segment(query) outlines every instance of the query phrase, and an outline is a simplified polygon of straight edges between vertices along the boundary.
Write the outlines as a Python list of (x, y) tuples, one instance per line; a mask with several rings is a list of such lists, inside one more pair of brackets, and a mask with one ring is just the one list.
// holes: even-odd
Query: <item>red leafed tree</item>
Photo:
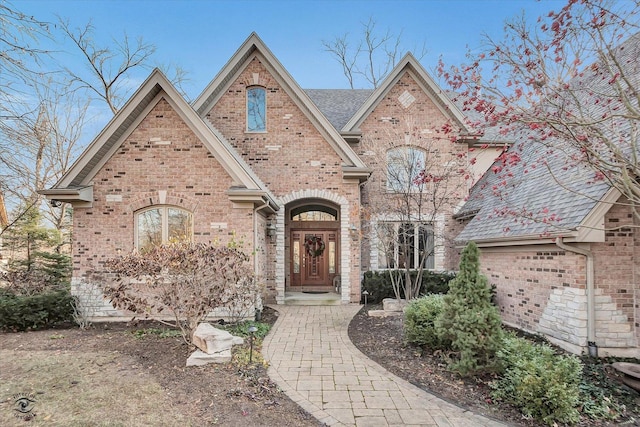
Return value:
[[(552, 11), (533, 22), (527, 21), (524, 16), (506, 22), (504, 37), (498, 41), (485, 35), (481, 49), (467, 55), (467, 65), (449, 67), (440, 62), (438, 73), (458, 94), (458, 102), (469, 115), (476, 118), (474, 126), (498, 129), (503, 138), (521, 142), (516, 149), (505, 152), (494, 166), (492, 173), (501, 175), (491, 183), (495, 195), (506, 197), (513, 168), (517, 163), (519, 173), (526, 173), (536, 168), (546, 168), (558, 185), (573, 191), (581, 191), (563, 180), (563, 169), (583, 168), (586, 184), (607, 184), (619, 190), (624, 197), (620, 199), (632, 206), (636, 217), (640, 220), (640, 166), (637, 161), (640, 154), (640, 36), (639, 22), (640, 0), (619, 1), (569, 0), (559, 11)], [(524, 140), (540, 144), (547, 150), (533, 162), (522, 166), (521, 154), (527, 144)], [(551, 168), (547, 157), (562, 155), (564, 166)], [(548, 221), (553, 208), (539, 213), (528, 212), (526, 216), (540, 214), (539, 221)]]

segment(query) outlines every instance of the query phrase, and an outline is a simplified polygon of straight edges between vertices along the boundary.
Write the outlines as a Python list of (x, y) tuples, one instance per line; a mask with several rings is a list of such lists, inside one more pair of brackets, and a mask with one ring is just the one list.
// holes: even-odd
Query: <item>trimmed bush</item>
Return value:
[(534, 344), (524, 339), (511, 336), (503, 339), (503, 349), (497, 352), (497, 356), (504, 369), (504, 375), (492, 385), (494, 398), (508, 402), (518, 407), (525, 416), (531, 417), (550, 425), (561, 423), (573, 424), (579, 421), (580, 415), (578, 409), (580, 402), (580, 382), (582, 371), (582, 365), (576, 356), (556, 355), (553, 349), (547, 345)]
[[(369, 303), (378, 303), (387, 298), (395, 298), (390, 276), (390, 272), (386, 269), (381, 271), (369, 271), (364, 274), (362, 285), (362, 291), (366, 290), (369, 294), (368, 299)], [(449, 283), (456, 275), (450, 272), (433, 272), (424, 270), (423, 273), (422, 282), (419, 295), (442, 294), (447, 293), (449, 289)], [(413, 270), (410, 274), (414, 277), (418, 274)]]
[(34, 295), (24, 296), (15, 295), (8, 292), (3, 292), (0, 296), (0, 329), (7, 331), (20, 331), (40, 329), (44, 329), (60, 322), (69, 322), (73, 320), (73, 315), (72, 298), (68, 290), (58, 290), (60, 291), (47, 292)]
[(406, 341), (412, 344), (425, 347), (432, 349), (441, 349), (447, 347), (443, 342), (443, 338), (435, 326), (436, 319), (441, 315), (444, 305), (444, 300), (443, 295), (437, 294), (432, 294), (411, 301), (407, 306), (404, 313), (404, 333)]

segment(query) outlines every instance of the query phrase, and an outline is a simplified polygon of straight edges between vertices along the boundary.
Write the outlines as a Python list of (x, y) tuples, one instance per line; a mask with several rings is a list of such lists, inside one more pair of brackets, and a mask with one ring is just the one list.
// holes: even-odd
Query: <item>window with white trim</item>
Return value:
[(432, 225), (427, 223), (407, 222), (382, 222), (378, 224), (378, 269), (390, 269), (407, 268), (414, 269), (418, 268), (421, 264), (424, 269), (433, 269), (435, 264), (434, 255), (434, 235)]
[(405, 193), (407, 192), (420, 190), (422, 186), (416, 182), (425, 167), (425, 153), (423, 150), (411, 147), (400, 147), (391, 149), (387, 151), (387, 187), (388, 191)]
[(262, 87), (251, 87), (247, 89), (247, 132), (266, 132), (266, 89)]
[(193, 233), (193, 214), (181, 208), (170, 206), (154, 206), (137, 212), (135, 215), (135, 232), (136, 248), (142, 252), (148, 250), (154, 246), (160, 245), (164, 243), (186, 241), (191, 241)]

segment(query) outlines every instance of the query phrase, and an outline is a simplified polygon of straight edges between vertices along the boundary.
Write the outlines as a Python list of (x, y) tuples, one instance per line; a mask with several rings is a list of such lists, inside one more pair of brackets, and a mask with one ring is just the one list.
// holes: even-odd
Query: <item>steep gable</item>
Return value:
[(360, 107), (346, 124), (340, 129), (344, 133), (357, 132), (362, 123), (376, 107), (387, 95), (390, 90), (408, 73), (414, 81), (418, 83), (422, 89), (430, 98), (433, 104), (437, 106), (442, 114), (449, 119), (460, 130), (459, 134), (462, 136), (472, 135), (465, 123), (465, 117), (455, 104), (450, 100), (445, 92), (440, 88), (426, 71), (409, 52), (394, 68), (384, 80)]
[[(253, 33), (245, 42), (196, 100), (193, 107), (203, 119), (228, 91), (231, 87), (250, 66), (255, 66), (256, 60), (269, 76), (274, 79), (278, 87), (282, 89), (297, 107), (312, 124), (322, 137), (332, 148), (339, 157), (345, 177), (366, 179), (369, 172), (361, 160), (344, 140), (333, 126), (304, 91), (299, 86), (257, 35)], [(261, 82), (252, 80), (258, 78), (254, 73), (248, 78), (247, 84), (258, 84)]]
[[(92, 191), (92, 180), (119, 148), (124, 140), (131, 134), (158, 104), (162, 100), (169, 104), (189, 129), (197, 136), (209, 153), (213, 154), (225, 171), (232, 178), (232, 184), (229, 189), (229, 195), (256, 202), (266, 199), (273, 208), (277, 209), (275, 199), (264, 185), (216, 129), (201, 119), (160, 71), (156, 69), (102, 131), (84, 151), (66, 174), (49, 190), (42, 191), (48, 198), (72, 203), (82, 206), (89, 206), (93, 200)], [(162, 141), (148, 141), (148, 143), (162, 143)]]

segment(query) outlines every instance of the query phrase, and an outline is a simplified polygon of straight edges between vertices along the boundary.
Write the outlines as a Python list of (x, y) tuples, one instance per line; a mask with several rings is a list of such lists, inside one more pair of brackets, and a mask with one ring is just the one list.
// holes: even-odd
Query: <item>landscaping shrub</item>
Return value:
[(494, 398), (508, 402), (518, 407), (526, 416), (535, 418), (549, 425), (560, 423), (574, 424), (578, 421), (580, 416), (578, 408), (580, 401), (580, 382), (582, 371), (582, 365), (577, 357), (566, 355), (556, 355), (553, 349), (547, 345), (534, 344), (522, 338), (510, 336), (503, 339), (503, 349), (497, 352), (497, 356), (501, 365), (504, 369), (504, 374), (492, 385)]
[[(369, 294), (368, 301), (372, 303), (378, 303), (387, 298), (395, 298), (389, 271), (384, 269), (383, 271), (369, 271), (364, 274), (362, 285), (362, 291), (366, 290)], [(448, 283), (455, 277), (455, 274), (450, 272), (433, 272), (424, 270), (423, 273), (421, 287), (419, 293), (420, 295), (439, 294), (447, 293), (449, 289)], [(413, 270), (410, 274), (414, 277), (418, 274)], [(404, 294), (400, 296), (404, 299)]]
[(406, 341), (412, 344), (425, 347), (432, 349), (439, 349), (447, 347), (443, 342), (443, 338), (439, 332), (435, 325), (436, 319), (441, 315), (444, 305), (443, 295), (437, 294), (432, 294), (410, 301), (404, 312), (404, 333)]
[(174, 326), (181, 330), (185, 342), (191, 344), (193, 332), (199, 323), (204, 320), (211, 311), (217, 308), (225, 308), (230, 315), (239, 318), (247, 316), (259, 297), (260, 288), (256, 282), (252, 264), (249, 257), (243, 252), (236, 248), (193, 243), (175, 243), (155, 247), (143, 253), (136, 253), (108, 260), (105, 264), (112, 274), (95, 277), (98, 281), (104, 283), (104, 293), (116, 307), (147, 316), (169, 310), (175, 321)]
[(72, 298), (68, 290), (64, 289), (62, 290), (46, 292), (34, 295), (17, 295), (7, 291), (3, 291), (0, 295), (0, 329), (7, 331), (20, 331), (42, 329), (49, 327), (57, 323), (72, 321), (73, 317)]
[(444, 298), (444, 304), (442, 315), (436, 320), (436, 327), (444, 339), (451, 343), (451, 348), (457, 352), (457, 358), (450, 367), (462, 375), (467, 375), (482, 371), (488, 371), (496, 369), (495, 354), (501, 347), (502, 343), (501, 319), (498, 310), (491, 300), (491, 289), (485, 276), (479, 273), (479, 251), (475, 242), (470, 242), (462, 252), (459, 272), (449, 284), (450, 290)]

